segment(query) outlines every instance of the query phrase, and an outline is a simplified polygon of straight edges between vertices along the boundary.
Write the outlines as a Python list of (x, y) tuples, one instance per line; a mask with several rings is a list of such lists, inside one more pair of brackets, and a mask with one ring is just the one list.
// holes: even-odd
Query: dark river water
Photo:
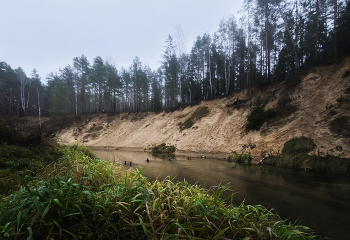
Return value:
[[(178, 154), (171, 160), (154, 157), (148, 152), (133, 150), (121, 150), (92, 148), (98, 158), (106, 160), (119, 162), (123, 164), (127, 161), (125, 168), (143, 168), (143, 175), (151, 180), (162, 179), (169, 176), (176, 181), (186, 181), (190, 183), (198, 183), (207, 189), (211, 186), (230, 183), (235, 193), (233, 202), (238, 205), (245, 200), (245, 204), (256, 205), (262, 205), (268, 208), (274, 208), (283, 219), (289, 219), (293, 222), (301, 218), (301, 224), (308, 226), (317, 231), (319, 235), (336, 240), (350, 240), (350, 178), (345, 176), (328, 175), (266, 166), (253, 165), (249, 166), (230, 163), (217, 156), (206, 156), (206, 159), (202, 159), (200, 154)], [(151, 162), (145, 162), (148, 157)], [(186, 159), (191, 155), (191, 160)], [(129, 165), (130, 160), (133, 166)]]

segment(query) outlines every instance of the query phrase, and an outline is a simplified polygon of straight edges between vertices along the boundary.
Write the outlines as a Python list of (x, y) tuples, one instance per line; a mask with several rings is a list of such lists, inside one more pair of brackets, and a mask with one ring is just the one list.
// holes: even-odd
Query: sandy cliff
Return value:
[[(316, 149), (317, 153), (339, 155), (345, 157), (350, 157), (350, 143), (349, 138), (331, 131), (329, 125), (331, 121), (340, 116), (349, 116), (350, 108), (347, 103), (338, 99), (346, 96), (346, 89), (350, 87), (350, 57), (335, 64), (322, 66), (310, 70), (302, 79), (301, 83), (292, 89), (283, 82), (275, 84), (264, 89), (254, 90), (252, 96), (246, 91), (238, 93), (231, 97), (208, 101), (203, 101), (199, 105), (168, 113), (124, 113), (111, 116), (104, 114), (84, 116), (81, 122), (76, 122), (72, 127), (63, 129), (58, 135), (61, 143), (72, 144), (77, 141), (81, 144), (92, 146), (147, 148), (162, 143), (175, 145), (179, 151), (189, 151), (205, 153), (221, 153), (250, 151), (256, 160), (266, 153), (275, 154), (281, 151), (285, 142), (293, 138), (303, 136), (312, 138), (317, 145)], [(267, 109), (276, 107), (280, 99), (288, 97), (293, 105), (297, 106), (297, 110), (290, 115), (286, 117), (266, 122), (259, 131), (246, 131), (247, 116), (251, 110), (252, 105), (258, 96), (268, 100)], [(179, 124), (183, 122), (198, 108), (203, 106), (208, 107), (209, 113), (204, 117), (198, 120), (191, 128), (180, 131)], [(233, 105), (237, 97), (248, 102)], [(342, 146), (343, 151), (336, 151), (335, 146)]]

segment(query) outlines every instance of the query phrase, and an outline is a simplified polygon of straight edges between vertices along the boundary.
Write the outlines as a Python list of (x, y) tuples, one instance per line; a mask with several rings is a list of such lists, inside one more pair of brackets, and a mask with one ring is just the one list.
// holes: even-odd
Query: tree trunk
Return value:
[(41, 130), (41, 113), (40, 100), (40, 96), (38, 88), (37, 87), (38, 102), (38, 112), (39, 124)]
[(336, 0), (333, 1), (334, 7), (334, 59), (338, 58), (337, 57), (337, 19), (338, 15), (337, 17), (338, 5), (338, 1)]
[(290, 39), (292, 43), (294, 55), (295, 67), (296, 71), (299, 67), (299, 60), (297, 51), (297, 47), (293, 38), (292, 34), (285, 18), (285, 15), (283, 13), (279, 3), (277, 3), (279, 10), (284, 22), (285, 28), (287, 29)]
[(316, 27), (315, 32), (314, 49), (315, 53), (314, 54), (314, 62), (315, 66), (317, 65), (318, 53), (318, 46), (317, 48), (318, 42), (318, 33), (319, 17), (319, 1), (317, 0), (316, 3)]

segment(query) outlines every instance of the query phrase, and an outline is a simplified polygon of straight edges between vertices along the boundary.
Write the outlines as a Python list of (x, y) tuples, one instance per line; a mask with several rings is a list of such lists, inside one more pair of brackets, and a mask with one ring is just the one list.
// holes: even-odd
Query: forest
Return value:
[(175, 106), (180, 103), (187, 103), (200, 100), (208, 100), (231, 95), (235, 92), (254, 87), (260, 87), (279, 81), (296, 81), (301, 70), (330, 62), (350, 54), (350, 0), (245, 0), (241, 10), (242, 17), (238, 20), (233, 17), (222, 19), (216, 32), (211, 35), (207, 33), (197, 37), (188, 53), (184, 51), (183, 31), (179, 29), (172, 35), (165, 37), (165, 44), (159, 69), (152, 69), (136, 56), (129, 67), (119, 69), (112, 63), (97, 56), (90, 62), (85, 55), (75, 57), (72, 63), (59, 69), (57, 73), (50, 73), (43, 82), (35, 68), (28, 77), (21, 67), (13, 68), (4, 61), (0, 61), (0, 114), (11, 116), (40, 116), (53, 117), (68, 114), (133, 112), (146, 111), (158, 112)]

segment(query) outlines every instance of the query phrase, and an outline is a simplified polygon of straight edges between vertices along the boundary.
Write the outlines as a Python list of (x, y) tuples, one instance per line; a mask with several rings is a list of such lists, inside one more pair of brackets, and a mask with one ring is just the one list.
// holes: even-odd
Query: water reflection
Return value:
[[(167, 157), (163, 159), (152, 156), (149, 152), (139, 151), (104, 149), (95, 148), (93, 152), (100, 158), (108, 161), (124, 163), (124, 161), (133, 162), (132, 166), (125, 165), (125, 168), (143, 168), (143, 175), (152, 180), (163, 179), (168, 176), (172, 179), (181, 181), (185, 179), (190, 183), (197, 183), (208, 188), (215, 185), (231, 183), (231, 187), (235, 192), (234, 203), (238, 205), (244, 200), (246, 204), (260, 204), (268, 208), (274, 208), (282, 218), (290, 218), (292, 222), (301, 217), (302, 223), (318, 231), (320, 235), (338, 239), (349, 239), (350, 233), (350, 179), (346, 177), (311, 173), (302, 171), (289, 170), (266, 166), (246, 165), (240, 165), (212, 157), (203, 158), (198, 154), (175, 155), (170, 162)], [(187, 160), (190, 155), (192, 160)], [(149, 158), (149, 163), (145, 160)]]

